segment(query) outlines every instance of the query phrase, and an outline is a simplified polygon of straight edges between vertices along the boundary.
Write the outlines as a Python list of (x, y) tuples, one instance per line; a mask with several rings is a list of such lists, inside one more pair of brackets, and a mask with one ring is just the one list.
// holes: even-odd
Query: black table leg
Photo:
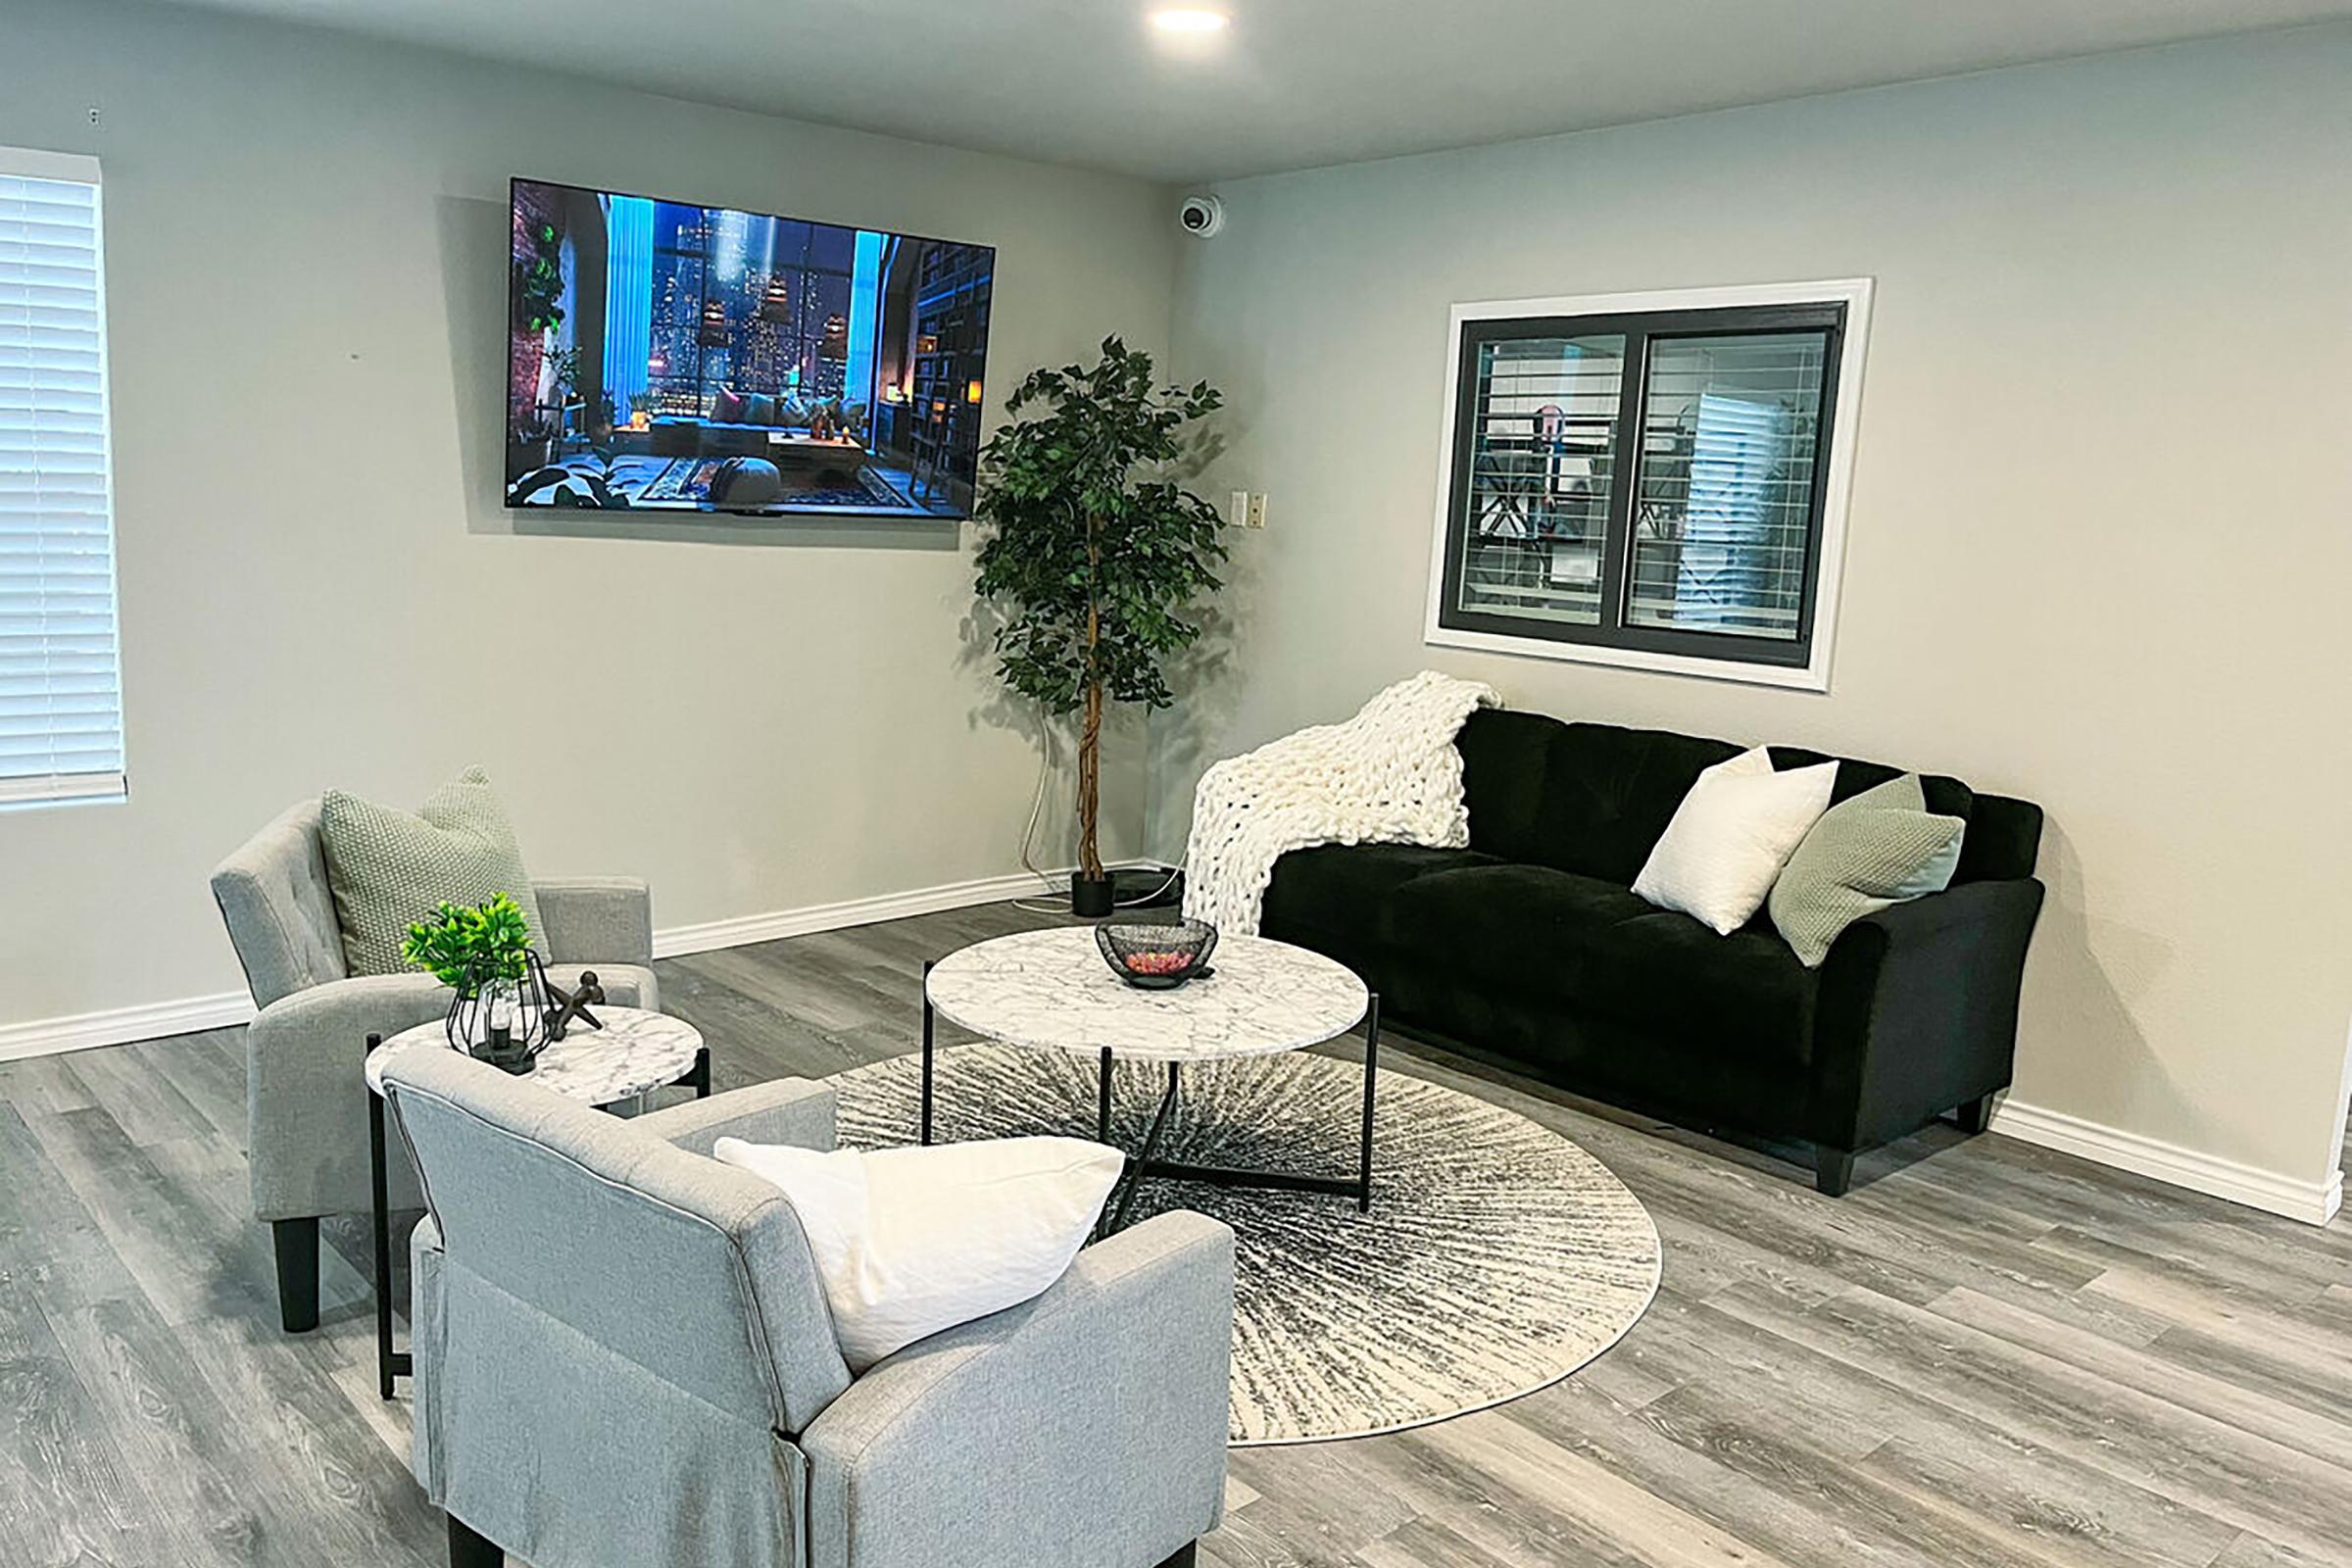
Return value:
[(711, 1094), (710, 1061), (710, 1048), (706, 1045), (698, 1049), (693, 1067), (676, 1084), (694, 1089), (697, 1099), (706, 1099)]
[[(1346, 1176), (1197, 1164), (1155, 1158), (1151, 1148), (1134, 1161), (1128, 1180), (1136, 1182), (1152, 1178), (1196, 1182), (1224, 1188), (1328, 1194), (1354, 1199), (1360, 1211), (1369, 1212), (1373, 1191), (1373, 1156), (1379, 1044), (1379, 1000), (1377, 994), (1369, 995), (1364, 1021), (1365, 1056), (1358, 1155), (1355, 1171)], [(1102, 1141), (1107, 1142), (1107, 1067), (1109, 1053), (1104, 1053), (1105, 1066)]]
[(928, 976), (933, 966), (929, 959), (923, 963), (923, 992), (921, 1021), (921, 1074), (918, 1145), (927, 1146), (932, 1142), (933, 1113), (935, 1014), (928, 996)]
[(1358, 1200), (1359, 1211), (1368, 1212), (1371, 1206), (1373, 1144), (1379, 1036), (1379, 995), (1371, 992), (1368, 1001), (1365, 1030), (1365, 1054), (1359, 1177), (1360, 1190)]
[[(392, 1340), (391, 1270), (389, 1230), (387, 1157), (383, 1099), (372, 1089), (367, 1091), (368, 1099), (373, 1254), (377, 1327), (377, 1351), (380, 1395), (386, 1401), (394, 1397), (394, 1373)], [(371, 1054), (381, 1043), (381, 1037), (372, 1033), (367, 1037), (367, 1051)]]
[(1109, 1047), (1101, 1051), (1100, 1065), (1098, 1118), (1098, 1142), (1107, 1145), (1110, 1141), (1110, 1127), (1112, 1103), (1112, 1082), (1113, 1054)]
[[(393, 1349), (392, 1267), (388, 1199), (388, 1157), (384, 1101), (382, 1095), (368, 1089), (369, 1127), (374, 1288), (376, 1299), (379, 1393), (386, 1401), (395, 1397), (395, 1379), (413, 1375), (413, 1356)], [(366, 1049), (371, 1054), (381, 1043), (380, 1035), (368, 1035)]]
[(1131, 1162), (1121, 1184), (1114, 1184), (1115, 1207), (1110, 1208), (1108, 1221), (1098, 1226), (1097, 1240), (1115, 1234), (1126, 1226), (1127, 1217), (1178, 1102), (1179, 1096), (1179, 1065), (1172, 1061), (1168, 1065), (1168, 1079), (1161, 1103), (1140, 1152)]

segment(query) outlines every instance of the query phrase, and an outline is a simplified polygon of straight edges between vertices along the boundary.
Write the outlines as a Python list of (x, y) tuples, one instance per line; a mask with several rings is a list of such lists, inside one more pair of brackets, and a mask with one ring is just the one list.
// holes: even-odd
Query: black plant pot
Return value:
[(1071, 890), (1071, 913), (1080, 918), (1103, 918), (1114, 912), (1115, 903), (1113, 878), (1107, 874), (1094, 878), (1074, 873)]

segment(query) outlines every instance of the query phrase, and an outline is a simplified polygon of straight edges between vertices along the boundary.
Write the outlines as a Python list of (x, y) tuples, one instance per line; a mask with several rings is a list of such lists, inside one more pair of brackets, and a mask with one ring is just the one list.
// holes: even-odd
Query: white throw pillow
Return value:
[(1762, 906), (1785, 863), (1828, 807), (1838, 767), (1836, 761), (1776, 772), (1767, 750), (1759, 747), (1703, 771), (1689, 791), (1633, 886), (1634, 893), (1656, 906), (1691, 914), (1719, 934), (1729, 935), (1747, 922)]
[(1035, 1298), (1060, 1278), (1086, 1241), (1125, 1164), (1121, 1152), (1090, 1141), (1055, 1137), (1028, 1137), (869, 1152), (822, 1152), (720, 1138), (714, 1156), (765, 1179), (785, 1192), (804, 1227), (829, 1302), (839, 1347), (853, 1372), (859, 1373), (906, 1345)]

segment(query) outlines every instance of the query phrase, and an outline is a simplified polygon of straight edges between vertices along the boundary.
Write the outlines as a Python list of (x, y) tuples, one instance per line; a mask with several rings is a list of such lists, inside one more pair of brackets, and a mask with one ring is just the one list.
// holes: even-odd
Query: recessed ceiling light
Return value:
[(1213, 10), (1194, 8), (1165, 8), (1152, 12), (1150, 19), (1153, 26), (1166, 33), (1203, 34), (1220, 31), (1228, 26), (1230, 20), (1226, 14)]

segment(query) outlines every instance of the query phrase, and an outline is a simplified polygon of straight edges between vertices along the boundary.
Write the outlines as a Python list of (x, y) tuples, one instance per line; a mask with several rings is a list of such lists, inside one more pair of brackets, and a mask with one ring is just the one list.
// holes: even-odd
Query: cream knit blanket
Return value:
[(1209, 767), (1197, 787), (1186, 862), (1185, 913), (1233, 934), (1256, 934), (1263, 896), (1277, 858), (1287, 851), (1327, 843), (1396, 842), (1457, 848), (1469, 842), (1461, 760), (1452, 742), (1465, 718), (1478, 706), (1501, 706), (1493, 688), (1426, 670), (1381, 692), (1346, 722), (1309, 727)]

